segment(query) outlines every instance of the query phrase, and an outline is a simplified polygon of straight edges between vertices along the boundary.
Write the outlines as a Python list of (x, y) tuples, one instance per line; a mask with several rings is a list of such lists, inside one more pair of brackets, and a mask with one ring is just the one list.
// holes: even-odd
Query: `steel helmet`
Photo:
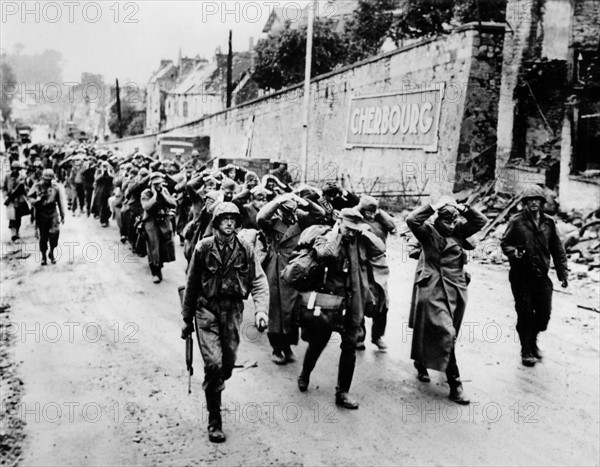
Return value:
[(228, 202), (223, 202), (216, 205), (213, 212), (212, 223), (213, 228), (216, 228), (219, 222), (221, 217), (225, 215), (233, 215), (236, 219), (236, 223), (238, 227), (241, 226), (241, 215), (238, 207), (234, 203)]
[(521, 195), (521, 200), (524, 201), (528, 199), (540, 199), (544, 204), (547, 200), (543, 188), (537, 185), (533, 184), (526, 187), (523, 191)]
[(51, 180), (55, 178), (55, 174), (53, 170), (49, 168), (45, 169), (44, 169), (42, 173), (42, 178), (47, 180)]

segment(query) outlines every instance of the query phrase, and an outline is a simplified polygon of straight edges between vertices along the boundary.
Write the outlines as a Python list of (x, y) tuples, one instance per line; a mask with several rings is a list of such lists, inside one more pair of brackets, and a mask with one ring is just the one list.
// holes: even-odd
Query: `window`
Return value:
[(189, 102), (185, 101), (183, 103), (183, 118), (188, 117), (188, 103)]

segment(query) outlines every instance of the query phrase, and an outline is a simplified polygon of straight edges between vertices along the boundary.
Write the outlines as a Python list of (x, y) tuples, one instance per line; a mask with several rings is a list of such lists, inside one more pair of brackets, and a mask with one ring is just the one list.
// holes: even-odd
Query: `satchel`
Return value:
[(300, 293), (299, 305), (300, 307), (300, 324), (302, 327), (321, 326), (325, 326), (334, 331), (340, 332), (344, 329), (345, 307), (345, 297), (313, 291)]

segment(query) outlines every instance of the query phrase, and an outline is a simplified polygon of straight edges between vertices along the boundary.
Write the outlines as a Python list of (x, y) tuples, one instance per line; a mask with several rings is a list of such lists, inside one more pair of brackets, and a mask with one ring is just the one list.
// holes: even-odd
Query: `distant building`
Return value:
[[(217, 53), (211, 62), (200, 60), (186, 73), (178, 81), (176, 86), (167, 93), (165, 102), (166, 112), (166, 128), (171, 128), (197, 120), (206, 115), (226, 109), (227, 89), (227, 54)], [(232, 59), (232, 106), (236, 101), (236, 88), (239, 93), (241, 83), (245, 84), (252, 68), (253, 60), (251, 52), (235, 52)]]
[[(263, 28), (262, 32), (270, 36), (275, 36), (281, 33), (285, 28), (286, 22), (290, 22), (290, 28), (294, 30), (302, 27), (308, 24), (309, 5), (301, 9), (293, 7), (294, 2), (284, 7), (277, 7), (273, 8)], [(331, 19), (334, 23), (336, 32), (342, 32), (346, 24), (352, 17), (353, 13), (358, 6), (358, 0), (327, 0), (316, 3), (315, 17), (322, 19)]]
[(146, 105), (146, 133), (153, 133), (159, 131), (165, 126), (166, 120), (165, 103), (166, 93), (172, 89), (176, 84), (179, 73), (179, 67), (174, 64), (172, 60), (161, 60), (160, 67), (154, 72), (149, 81), (147, 86)]

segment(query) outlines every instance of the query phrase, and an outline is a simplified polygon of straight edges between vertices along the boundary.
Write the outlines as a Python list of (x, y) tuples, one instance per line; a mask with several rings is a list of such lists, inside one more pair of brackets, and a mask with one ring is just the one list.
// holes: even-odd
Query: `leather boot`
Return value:
[(418, 373), (418, 380), (422, 382), (430, 382), (430, 377), (426, 368), (419, 362), (415, 360), (414, 363), (414, 367), (417, 369)]
[(348, 394), (352, 380), (355, 366), (356, 356), (354, 352), (342, 350), (340, 357), (338, 375), (338, 384), (336, 390), (336, 395), (335, 400), (337, 405), (349, 409), (358, 409), (359, 405), (357, 401), (351, 398)]
[(521, 341), (521, 350), (522, 364), (528, 367), (532, 367), (536, 364), (536, 360), (532, 353), (531, 338), (531, 334), (527, 332), (518, 333)]
[(207, 408), (209, 416), (208, 417), (208, 436), (210, 441), (214, 443), (221, 443), (225, 441), (226, 437), (222, 430), (221, 405), (221, 392), (212, 393), (208, 392), (205, 392)]
[(355, 400), (349, 396), (348, 392), (342, 392), (337, 389), (336, 394), (335, 401), (338, 406), (351, 410), (355, 410), (359, 408), (359, 403)]
[(458, 375), (451, 375), (447, 373), (448, 382), (450, 389), (449, 399), (458, 404), (463, 405), (467, 405), (471, 402), (464, 392), (462, 384)]
[(532, 334), (531, 341), (531, 353), (533, 357), (539, 360), (542, 360), (543, 356), (543, 355), (537, 344), (537, 341), (538, 333), (536, 332)]
[(305, 392), (308, 388), (309, 383), (310, 379), (310, 375), (315, 367), (319, 357), (323, 349), (317, 345), (309, 342), (304, 358), (303, 363), (302, 370), (298, 378), (298, 387), (301, 392)]

